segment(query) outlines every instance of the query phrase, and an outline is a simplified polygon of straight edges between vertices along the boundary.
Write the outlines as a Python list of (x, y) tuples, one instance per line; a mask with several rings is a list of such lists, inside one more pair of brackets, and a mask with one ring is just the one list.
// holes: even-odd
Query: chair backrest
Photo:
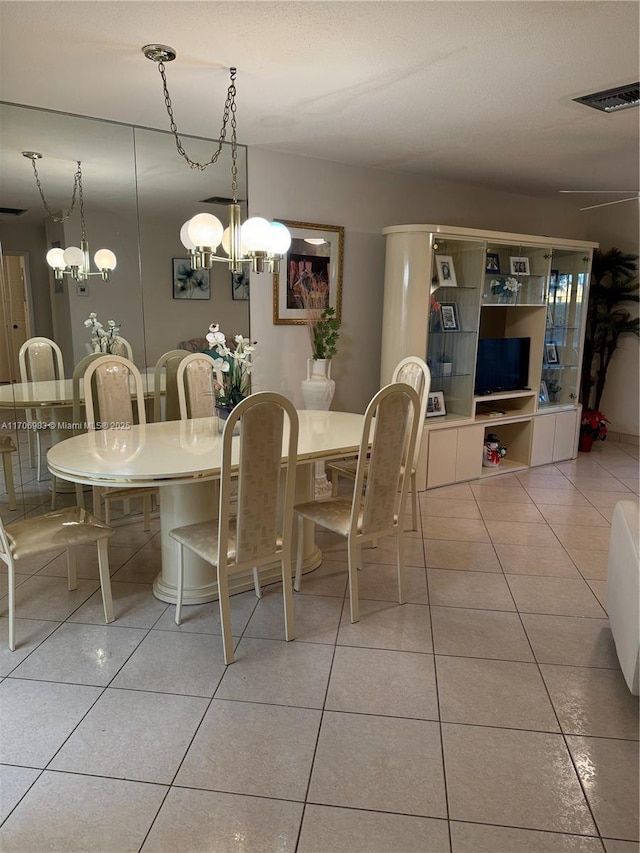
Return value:
[[(420, 400), (415, 390), (405, 383), (396, 382), (386, 386), (373, 397), (366, 410), (362, 438), (357, 467), (351, 518), (351, 531), (369, 534), (391, 529), (396, 518), (402, 519), (407, 495), (410, 470), (407, 462), (413, 459), (419, 422)], [(373, 439), (368, 459), (367, 454), (372, 421), (374, 425)]]
[(417, 468), (419, 454), (430, 389), (431, 377), (430, 370), (424, 360), (417, 356), (408, 356), (400, 361), (393, 372), (392, 382), (400, 382), (408, 384), (417, 392), (420, 402), (420, 408), (418, 416), (418, 428), (413, 459), (413, 468)]
[[(146, 424), (143, 383), (141, 374), (133, 363), (123, 357), (115, 355), (104, 355), (89, 363), (85, 370), (83, 381), (87, 423), (88, 429), (96, 429), (96, 422), (101, 423), (103, 429), (117, 424), (121, 425), (138, 423)], [(134, 416), (132, 397), (131, 380), (133, 380), (137, 412), (137, 422)], [(93, 383), (95, 375), (95, 397)]]
[(62, 353), (60, 347), (51, 339), (44, 337), (33, 337), (23, 343), (19, 351), (19, 366), (21, 381), (42, 381), (64, 379), (64, 369)]
[[(72, 376), (72, 429), (73, 435), (77, 435), (86, 431), (83, 425), (86, 421), (86, 414), (83, 419), (81, 394), (80, 393), (81, 385), (87, 366), (96, 360), (102, 357), (100, 353), (92, 353), (81, 359), (75, 366)], [(93, 381), (93, 392), (95, 395), (95, 375)]]
[[(179, 420), (181, 419), (178, 395), (177, 370), (180, 363), (188, 354), (184, 349), (175, 349), (166, 352), (157, 360), (154, 370), (154, 405), (153, 414), (154, 422)], [(164, 418), (162, 403), (164, 398)], [(164, 375), (164, 384), (162, 380)]]
[[(258, 562), (276, 553), (279, 534), (287, 547), (291, 543), (298, 435), (298, 418), (296, 410), (287, 398), (273, 392), (261, 392), (249, 396), (234, 408), (227, 419), (224, 430), (220, 486), (219, 521), (219, 560), (227, 554), (228, 534), (231, 512), (232, 449), (233, 429), (240, 418), (239, 459), (237, 473), (236, 563)], [(287, 436), (286, 451), (283, 457), (283, 440)], [(287, 469), (282, 473), (283, 461)]]
[(116, 354), (124, 357), (133, 362), (133, 352), (131, 344), (125, 339), (119, 335), (116, 343), (117, 349), (113, 354)]
[(178, 393), (180, 419), (210, 417), (214, 414), (215, 404), (215, 385), (217, 381), (221, 385), (221, 377), (215, 372), (213, 359), (209, 356), (199, 353), (187, 354), (178, 365), (176, 378)]

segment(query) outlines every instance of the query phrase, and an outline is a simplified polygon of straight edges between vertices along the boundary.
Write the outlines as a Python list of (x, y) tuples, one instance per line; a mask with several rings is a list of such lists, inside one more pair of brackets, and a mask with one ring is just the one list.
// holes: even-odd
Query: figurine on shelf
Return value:
[(495, 434), (491, 433), (486, 436), (483, 449), (483, 467), (495, 467), (500, 465), (501, 460), (506, 454), (507, 450), (506, 446), (500, 444), (499, 437)]

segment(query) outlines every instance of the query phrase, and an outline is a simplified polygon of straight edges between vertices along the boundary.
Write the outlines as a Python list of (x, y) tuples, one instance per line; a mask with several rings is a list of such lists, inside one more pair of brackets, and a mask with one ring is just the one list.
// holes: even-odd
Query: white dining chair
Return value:
[[(424, 360), (417, 356), (408, 356), (400, 361), (393, 372), (392, 382), (399, 382), (408, 384), (416, 390), (420, 401), (419, 426), (410, 473), (411, 511), (412, 515), (412, 530), (418, 530), (417, 470), (424, 424), (431, 381), (430, 370)], [(327, 469), (332, 472), (332, 496), (337, 496), (339, 492), (339, 478), (343, 477), (354, 481), (357, 473), (357, 460), (347, 460), (331, 462), (327, 464)], [(367, 475), (365, 469), (365, 480)]]
[[(26, 340), (19, 349), (18, 359), (21, 382), (38, 382), (64, 379), (64, 368), (62, 352), (57, 343), (47, 337), (37, 336)], [(41, 431), (36, 428), (29, 428), (29, 445), (30, 465), (37, 468), (37, 481), (41, 480), (42, 471), (41, 456), (42, 447), (41, 442)], [(25, 419), (32, 427), (40, 421), (49, 422), (51, 418), (49, 409), (42, 409), (26, 408), (25, 413)], [(55, 503), (55, 484), (53, 490), (53, 499)]]
[(108, 559), (108, 539), (113, 533), (112, 529), (80, 507), (70, 507), (43, 515), (4, 524), (0, 518), (0, 560), (7, 565), (8, 583), (9, 649), (15, 651), (15, 562), (47, 552), (63, 549), (67, 551), (68, 590), (77, 589), (76, 546), (93, 543), (97, 544), (99, 575), (106, 623), (114, 621), (114, 615)]
[[(400, 605), (405, 601), (404, 527), (403, 520), (408, 488), (410, 462), (413, 458), (419, 421), (420, 401), (415, 389), (404, 383), (392, 383), (379, 391), (370, 402), (365, 413), (362, 438), (357, 463), (355, 486), (351, 497), (338, 497), (295, 504), (294, 510), (298, 517), (298, 544), (295, 589), (300, 590), (302, 563), (302, 543), (303, 519), (308, 519), (331, 531), (347, 538), (351, 623), (359, 621), (358, 569), (362, 567), (362, 546), (389, 534), (396, 538), (397, 553), (398, 596)], [(373, 437), (368, 459), (369, 439), (373, 427)]]
[[(89, 362), (84, 370), (83, 383), (87, 429), (123, 429), (136, 423), (146, 424), (145, 404), (143, 382), (140, 372), (130, 360), (116, 355), (105, 355)], [(111, 503), (141, 497), (143, 504), (143, 527), (145, 531), (150, 529), (151, 501), (152, 496), (158, 497), (159, 491), (150, 487), (112, 488), (94, 487), (93, 513), (100, 518), (100, 505), (103, 500), (105, 507), (105, 521), (109, 524)], [(134, 386), (132, 403), (132, 381)]]
[(192, 418), (211, 417), (215, 414), (215, 388), (216, 384), (222, 385), (222, 377), (214, 368), (214, 361), (209, 355), (199, 353), (187, 354), (178, 365), (176, 380), (178, 392), (180, 419)]
[(162, 354), (155, 364), (154, 371), (153, 414), (154, 422), (181, 420), (177, 375), (178, 367), (181, 361), (189, 355), (184, 349), (173, 349)]
[[(298, 426), (298, 416), (292, 404), (283, 396), (268, 391), (251, 395), (234, 408), (226, 422), (223, 432), (218, 518), (173, 529), (168, 534), (179, 543), (178, 583), (175, 621), (180, 625), (184, 582), (184, 549), (188, 549), (216, 567), (225, 664), (231, 664), (234, 660), (228, 578), (230, 574), (253, 572), (255, 576), (259, 567), (277, 561), (281, 562), (285, 632), (286, 641), (294, 638), (294, 629), (291, 554)], [(232, 469), (237, 463), (232, 455), (234, 427), (238, 421), (240, 426), (239, 449), (237, 460), (238, 499), (236, 516), (231, 514)], [(283, 459), (283, 439), (287, 443)], [(282, 471), (283, 461), (287, 468)]]

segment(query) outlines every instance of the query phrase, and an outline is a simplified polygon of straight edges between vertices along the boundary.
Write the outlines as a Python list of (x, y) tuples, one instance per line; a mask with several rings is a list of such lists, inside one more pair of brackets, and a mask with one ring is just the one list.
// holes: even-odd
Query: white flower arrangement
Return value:
[(119, 354), (121, 347), (121, 340), (119, 334), (120, 328), (113, 319), (109, 320), (106, 328), (97, 320), (97, 314), (92, 312), (84, 322), (85, 327), (90, 328), (92, 333), (91, 342), (94, 348), (94, 353)]
[(231, 349), (227, 346), (225, 334), (219, 330), (219, 325), (214, 323), (209, 326), (209, 332), (206, 336), (210, 348), (208, 352), (214, 362), (214, 368), (222, 374), (223, 384), (216, 388), (216, 404), (221, 407), (232, 408), (248, 396), (250, 392), (250, 375), (252, 368), (251, 357), (256, 348), (249, 339), (239, 334), (234, 337), (235, 348)]
[(521, 289), (522, 283), (513, 277), (508, 277), (502, 280), (493, 279), (490, 283), (491, 291), (494, 295), (512, 295), (517, 293)]

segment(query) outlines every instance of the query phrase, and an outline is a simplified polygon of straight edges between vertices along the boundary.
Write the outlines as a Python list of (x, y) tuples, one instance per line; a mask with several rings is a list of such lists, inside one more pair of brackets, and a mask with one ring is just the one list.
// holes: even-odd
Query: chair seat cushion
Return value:
[(352, 504), (352, 497), (339, 497), (328, 500), (305, 502), (294, 506), (294, 511), (318, 524), (343, 536), (348, 536), (350, 523)]
[[(173, 529), (169, 532), (169, 536), (187, 547), (203, 559), (216, 566), (218, 559), (218, 523), (217, 518)], [(236, 562), (236, 519), (230, 519), (228, 534), (227, 561)], [(280, 549), (282, 545), (282, 539), (279, 535), (276, 540), (276, 549)]]
[(111, 536), (113, 532), (111, 528), (84, 509), (76, 506), (54, 511), (41, 516), (9, 523), (5, 527), (8, 543), (14, 559), (30, 556), (58, 549), (66, 549), (72, 546), (94, 542)]

